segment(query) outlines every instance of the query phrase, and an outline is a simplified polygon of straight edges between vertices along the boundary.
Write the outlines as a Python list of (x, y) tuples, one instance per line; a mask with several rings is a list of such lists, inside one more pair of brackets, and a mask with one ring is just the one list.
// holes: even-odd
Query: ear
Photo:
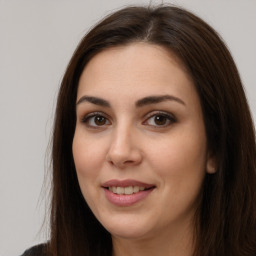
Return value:
[(210, 174), (216, 173), (217, 169), (216, 158), (213, 154), (208, 153), (206, 164), (206, 171), (209, 175)]

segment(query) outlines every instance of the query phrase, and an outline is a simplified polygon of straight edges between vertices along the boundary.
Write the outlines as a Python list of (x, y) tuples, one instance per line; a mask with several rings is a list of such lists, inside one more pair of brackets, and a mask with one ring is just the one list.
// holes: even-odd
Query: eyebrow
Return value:
[[(148, 105), (160, 103), (166, 101), (175, 101), (183, 105), (186, 105), (185, 102), (178, 98), (174, 96), (168, 95), (162, 95), (158, 96), (148, 96), (136, 101), (135, 106), (138, 107), (142, 107)], [(92, 96), (83, 96), (78, 100), (79, 101), (75, 104), (78, 105), (84, 102), (88, 102), (93, 104), (105, 107), (111, 107), (111, 104), (107, 101), (101, 98)]]
[(107, 101), (101, 98), (90, 96), (82, 96), (78, 101), (76, 104), (77, 105), (81, 104), (83, 102), (87, 102), (97, 105), (105, 107), (110, 107), (110, 103)]
[(174, 96), (168, 95), (162, 95), (158, 96), (149, 96), (141, 99), (136, 102), (136, 107), (141, 107), (147, 105), (159, 103), (166, 101), (175, 101), (183, 105), (186, 105), (185, 102), (178, 98)]

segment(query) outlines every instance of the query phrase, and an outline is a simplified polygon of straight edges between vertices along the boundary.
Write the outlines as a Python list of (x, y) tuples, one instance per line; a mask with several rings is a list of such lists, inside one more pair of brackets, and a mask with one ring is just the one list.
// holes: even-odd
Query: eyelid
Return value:
[(111, 125), (111, 123), (109, 116), (106, 113), (97, 111), (93, 112), (91, 112), (82, 116), (81, 121), (81, 122), (86, 124), (89, 127), (94, 129), (106, 127), (104, 126), (109, 125), (109, 124), (104, 125), (100, 126), (95, 126), (89, 125), (87, 124), (90, 119), (96, 116), (100, 116), (104, 117)]
[(163, 116), (167, 118), (171, 123), (170, 124), (162, 125), (150, 125), (148, 126), (159, 128), (163, 128), (167, 127), (172, 124), (177, 122), (177, 118), (171, 113), (166, 111), (161, 111), (157, 110), (159, 111), (153, 111), (147, 114), (145, 118), (145, 121), (143, 121), (143, 124), (146, 125), (146, 123), (150, 118), (160, 115), (158, 116)]
[[(152, 127), (155, 128), (165, 128), (171, 125), (176, 122), (177, 122), (177, 118), (171, 113), (166, 111), (156, 110), (157, 111), (152, 111), (146, 114), (142, 123), (143, 125), (147, 125)], [(104, 128), (104, 127), (109, 125), (112, 124), (111, 119), (108, 114), (105, 113), (101, 111), (94, 111), (96, 112), (91, 112), (82, 116), (82, 118), (80, 119), (82, 123), (83, 123), (88, 126), (87, 127), (95, 129), (100, 128)], [(148, 124), (147, 123), (150, 118), (152, 118), (156, 116), (162, 116), (166, 118), (169, 121), (168, 124), (160, 125), (154, 124), (156, 125)], [(101, 116), (107, 120), (108, 124), (100, 125), (89, 125), (88, 123), (91, 118), (95, 117), (96, 116)]]

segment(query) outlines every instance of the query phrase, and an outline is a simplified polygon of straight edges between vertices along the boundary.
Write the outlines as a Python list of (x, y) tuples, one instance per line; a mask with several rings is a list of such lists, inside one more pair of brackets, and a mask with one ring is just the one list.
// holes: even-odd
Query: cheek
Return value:
[(88, 136), (84, 136), (84, 134), (78, 130), (75, 133), (73, 141), (72, 150), (77, 173), (80, 176), (86, 176), (90, 177), (92, 175), (96, 175), (97, 171), (100, 167), (104, 158), (104, 149), (103, 145), (100, 144), (100, 140), (90, 139), (90, 137)]
[(99, 146), (95, 141), (91, 141), (78, 131), (75, 134), (72, 147), (74, 161), (78, 180), (82, 193), (86, 199), (92, 197), (90, 196), (94, 193), (94, 189), (98, 183), (99, 173), (100, 168), (101, 170), (102, 160), (101, 162), (102, 157), (102, 153)]
[(166, 144), (160, 148), (154, 147), (151, 151), (153, 165), (159, 165), (163, 167), (163, 169), (168, 170), (172, 173), (172, 170), (189, 171), (186, 167), (189, 167), (190, 171), (204, 168), (205, 164), (206, 152), (204, 145), (195, 144), (193, 143), (189, 143), (189, 138), (186, 142), (182, 143), (180, 141), (176, 143), (177, 142), (173, 140), (168, 143), (164, 143)]
[(93, 207), (94, 203), (92, 199), (95, 197), (96, 193), (95, 188), (97, 187), (100, 167), (100, 153), (99, 148), (95, 144), (91, 142), (80, 133), (76, 131), (73, 141), (72, 149), (75, 166), (79, 184), (82, 193), (89, 206)]
[(192, 130), (184, 129), (184, 133), (181, 129), (176, 134), (172, 134), (171, 138), (166, 138), (166, 140), (151, 148), (150, 154), (151, 156), (151, 164), (158, 174), (166, 182), (177, 188), (177, 190), (179, 186), (181, 190), (185, 186), (193, 187), (196, 186), (200, 186), (203, 178), (205, 174), (206, 156), (206, 138), (203, 131), (199, 134), (198, 129), (196, 133)]
[[(160, 187), (162, 187), (162, 204), (165, 205), (165, 210), (172, 213), (175, 208), (178, 215), (193, 210), (199, 199), (200, 192), (205, 175), (205, 143), (202, 143), (196, 139), (190, 139), (186, 136), (181, 139), (172, 139), (163, 147), (157, 151), (156, 148), (151, 152), (152, 158), (151, 164), (160, 179)], [(166, 207), (166, 202), (170, 205)]]

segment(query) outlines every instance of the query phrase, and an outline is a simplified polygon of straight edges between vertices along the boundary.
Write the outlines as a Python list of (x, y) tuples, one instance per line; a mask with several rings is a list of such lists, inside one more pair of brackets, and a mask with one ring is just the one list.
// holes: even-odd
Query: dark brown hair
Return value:
[(54, 256), (93, 256), (110, 256), (112, 249), (111, 235), (104, 229), (91, 212), (81, 193), (78, 182), (72, 154), (72, 142), (74, 134), (76, 121), (76, 101), (78, 82), (81, 74), (87, 62), (98, 53), (108, 48), (140, 41), (159, 45), (176, 54), (183, 63), (194, 82), (195, 87), (200, 97), (208, 141), (208, 148), (216, 158), (218, 165), (217, 172), (213, 174), (206, 174), (202, 190), (202, 197), (200, 206), (195, 217), (195, 247), (194, 256), (228, 256), (249, 256), (256, 255), (256, 156), (255, 133), (248, 105), (237, 69), (228, 50), (216, 32), (207, 24), (199, 18), (184, 9), (171, 6), (159, 6), (157, 7), (128, 7), (118, 11), (106, 18), (97, 25), (83, 38), (75, 52), (66, 70), (60, 89), (57, 104), (53, 136), (52, 158), (53, 170), (53, 180), (51, 214), (51, 236), (49, 244), (49, 253)]

